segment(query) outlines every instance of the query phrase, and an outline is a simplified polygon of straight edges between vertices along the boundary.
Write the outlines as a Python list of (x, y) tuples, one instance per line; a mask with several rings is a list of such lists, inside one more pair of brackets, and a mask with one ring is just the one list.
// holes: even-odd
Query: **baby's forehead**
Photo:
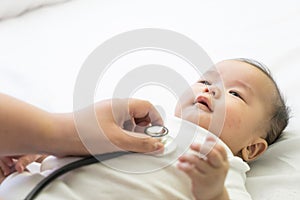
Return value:
[(234, 79), (251, 78), (255, 80), (259, 78), (263, 80), (270, 81), (268, 80), (272, 81), (268, 74), (258, 67), (249, 63), (237, 60), (226, 60), (219, 62), (216, 64), (207, 69), (202, 75), (204, 77), (221, 77), (221, 78), (225, 76), (229, 78), (230, 79)]
[(220, 75), (219, 71), (215, 68), (211, 68), (209, 69), (202, 74), (201, 77), (209, 77), (214, 78), (212, 77), (219, 78), (220, 76)]
[(258, 67), (248, 63), (242, 61), (236, 60), (226, 60), (220, 62), (213, 66), (207, 69), (207, 71), (202, 74), (201, 79), (208, 79), (212, 81), (221, 81), (225, 85), (229, 84), (230, 85), (234, 85), (234, 83), (242, 82), (254, 90), (258, 95), (263, 96), (272, 96), (276, 90), (276, 86), (273, 80), (268, 73), (264, 71)]

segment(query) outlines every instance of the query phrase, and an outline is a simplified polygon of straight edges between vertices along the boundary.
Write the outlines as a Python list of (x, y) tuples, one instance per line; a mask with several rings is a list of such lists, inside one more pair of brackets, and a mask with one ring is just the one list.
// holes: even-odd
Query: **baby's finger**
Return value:
[(206, 157), (212, 150), (217, 143), (215, 138), (209, 136), (204, 140), (206, 141), (202, 144), (194, 143), (189, 147), (193, 150), (197, 152), (199, 152), (199, 156), (204, 159), (206, 159)]
[(177, 165), (178, 168), (183, 171), (188, 171), (192, 169), (193, 167), (194, 169), (194, 165), (188, 162), (179, 162)]
[(197, 152), (200, 152), (201, 145), (198, 143), (192, 143), (190, 147), (191, 149)]
[(3, 182), (6, 176), (3, 174), (2, 170), (0, 170), (0, 184)]
[(217, 168), (218, 168), (222, 166), (222, 158), (220, 154), (214, 149), (207, 155), (208, 164), (209, 163), (212, 167)]
[(178, 168), (184, 172), (192, 179), (198, 179), (199, 175), (200, 175), (199, 171), (195, 168), (195, 166), (187, 162), (179, 162), (177, 165)]
[(12, 167), (14, 164), (13, 158), (11, 157), (5, 156), (7, 157), (3, 157), (2, 156), (1, 161), (10, 167)]
[(201, 158), (203, 156), (204, 158), (202, 159), (208, 159), (209, 164), (216, 168), (220, 167), (223, 163), (223, 162), (227, 160), (227, 154), (224, 147), (223, 146), (219, 144), (215, 144), (215, 140), (212, 138), (213, 139), (208, 138), (206, 142), (202, 145), (195, 143), (191, 145), (191, 149), (195, 151), (199, 152)]
[(5, 163), (1, 160), (0, 161), (0, 166), (2, 174), (5, 176), (9, 175), (11, 172), (11, 168)]
[(42, 163), (42, 162), (45, 158), (49, 156), (50, 155), (44, 154), (43, 155), (39, 155), (36, 157), (38, 157), (35, 161), (35, 162)]
[(210, 169), (211, 168), (207, 162), (199, 157), (199, 156), (191, 154), (185, 154), (179, 158), (179, 162), (182, 163), (187, 163), (191, 165), (195, 166), (195, 167), (200, 173), (204, 174), (209, 173)]
[[(212, 167), (217, 168), (221, 167), (224, 163), (225, 162), (227, 161), (226, 151), (225, 150), (222, 146), (218, 145), (216, 145), (211, 152), (207, 155), (207, 159), (209, 163)], [(223, 155), (221, 154), (224, 154), (220, 152), (224, 151), (225, 152), (225, 156)]]
[(218, 144), (219, 145), (216, 145), (215, 149), (216, 147), (216, 149), (221, 155), (223, 159), (223, 160), (227, 161), (227, 157), (228, 159), (227, 154), (227, 153), (225, 149), (222, 145)]
[(15, 165), (16, 170), (20, 173), (24, 171), (27, 165), (28, 165), (33, 162), (41, 156), (39, 155), (31, 154), (33, 155), (27, 155), (20, 157), (17, 161)]

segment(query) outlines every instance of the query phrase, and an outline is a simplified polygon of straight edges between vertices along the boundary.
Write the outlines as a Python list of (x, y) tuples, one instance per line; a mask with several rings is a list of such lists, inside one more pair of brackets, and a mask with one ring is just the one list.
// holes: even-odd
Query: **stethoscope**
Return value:
[[(92, 164), (96, 163), (100, 163), (106, 160), (112, 159), (121, 156), (134, 153), (135, 152), (131, 152), (119, 151), (120, 152), (115, 152), (96, 155), (91, 156), (75, 161), (57, 169), (38, 183), (34, 188), (25, 198), (25, 200), (32, 200), (48, 185), (55, 179), (64, 174), (75, 169)], [(161, 141), (165, 146), (169, 144), (172, 140), (168, 135), (169, 134), (169, 130), (164, 126), (158, 125), (154, 125), (146, 128), (145, 127), (144, 133), (152, 137), (153, 137), (161, 139)]]
[(168, 135), (169, 131), (165, 126), (157, 125), (152, 125), (154, 126), (150, 126), (146, 128), (145, 128), (144, 132), (145, 134), (155, 138), (159, 138), (162, 142), (163, 143), (165, 143), (168, 138)]

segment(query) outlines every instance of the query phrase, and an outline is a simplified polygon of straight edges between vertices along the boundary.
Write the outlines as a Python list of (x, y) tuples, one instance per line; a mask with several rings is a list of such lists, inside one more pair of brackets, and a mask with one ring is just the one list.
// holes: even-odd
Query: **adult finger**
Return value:
[(127, 131), (117, 126), (110, 130), (115, 132), (114, 136), (117, 138), (110, 138), (110, 141), (123, 150), (137, 152), (145, 153), (154, 152), (160, 152), (163, 150), (164, 146), (162, 142), (157, 139), (151, 137), (144, 134), (133, 132)]
[(159, 113), (151, 103), (147, 101), (136, 99), (129, 99), (129, 111), (132, 117), (140, 124), (143, 124), (141, 123), (143, 120), (143, 123), (149, 123), (149, 122), (154, 125), (163, 125), (163, 121)]

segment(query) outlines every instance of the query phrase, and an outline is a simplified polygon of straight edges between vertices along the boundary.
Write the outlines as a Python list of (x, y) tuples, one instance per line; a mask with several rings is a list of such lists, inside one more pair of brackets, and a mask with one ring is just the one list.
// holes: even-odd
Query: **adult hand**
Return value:
[(96, 104), (96, 111), (98, 119), (99, 124), (103, 132), (112, 143), (122, 149), (130, 151), (141, 152), (151, 152), (156, 151), (163, 148), (163, 144), (158, 140), (144, 134), (138, 133), (139, 132), (143, 132), (145, 128), (150, 125), (163, 125), (163, 121), (159, 113), (152, 104), (147, 101), (140, 100), (136, 99), (114, 99), (100, 102), (101, 103)]
[(96, 154), (114, 151), (124, 150), (138, 152), (152, 152), (157, 151), (161, 152), (163, 148), (163, 144), (159, 140), (137, 132), (143, 132), (144, 128), (149, 125), (163, 125), (163, 121), (159, 113), (152, 104), (146, 101), (135, 99), (110, 99), (108, 100), (100, 101), (94, 105), (78, 111), (74, 113), (74, 119), (76, 122), (76, 128), (82, 142), (89, 151), (89, 153)]
[(86, 155), (91, 153), (96, 154), (109, 152), (119, 150), (123, 150), (141, 152), (152, 152), (159, 149), (163, 150), (163, 144), (156, 139), (150, 137), (143, 134), (138, 134), (131, 131), (141, 131), (141, 126), (146, 126), (150, 124), (163, 124), (162, 120), (158, 112), (149, 102), (135, 99), (115, 99), (102, 101), (81, 110), (71, 113), (53, 114), (22, 101), (0, 93), (0, 138), (0, 156), (7, 156), (33, 154), (50, 154), (59, 156), (72, 155)]

